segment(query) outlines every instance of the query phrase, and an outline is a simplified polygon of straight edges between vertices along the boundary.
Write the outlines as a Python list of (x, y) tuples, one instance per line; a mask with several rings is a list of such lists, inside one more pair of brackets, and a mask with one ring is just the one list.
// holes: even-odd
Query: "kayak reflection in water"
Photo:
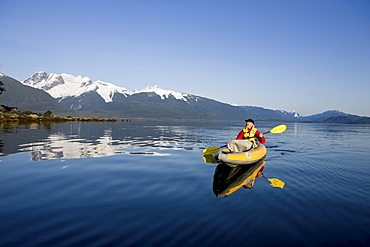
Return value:
[(250, 119), (246, 119), (248, 120), (245, 120), (246, 124), (244, 128), (240, 131), (235, 140), (230, 141), (228, 144), (228, 148), (233, 152), (241, 152), (248, 151), (257, 147), (258, 147), (259, 143), (263, 144), (267, 141), (266, 140), (263, 134), (257, 130), (254, 125), (254, 120)]
[(264, 168), (266, 163), (264, 158), (259, 161), (251, 165), (245, 166), (231, 166), (227, 164), (223, 163), (218, 164), (215, 170), (213, 184), (213, 191), (217, 198), (226, 197), (233, 193), (242, 187), (250, 189), (254, 188), (255, 179), (258, 178), (263, 177), (270, 182), (270, 186), (283, 189), (285, 185), (285, 183), (279, 179), (275, 178), (266, 178), (263, 173)]
[(263, 176), (262, 170), (263, 170), (265, 163), (264, 159), (261, 160), (251, 165), (245, 166), (240, 166), (232, 167), (226, 164), (222, 163), (217, 166), (214, 173), (213, 190), (214, 194), (219, 198), (228, 196), (244, 186), (246, 188), (251, 188), (254, 186), (254, 182), (257, 177)]

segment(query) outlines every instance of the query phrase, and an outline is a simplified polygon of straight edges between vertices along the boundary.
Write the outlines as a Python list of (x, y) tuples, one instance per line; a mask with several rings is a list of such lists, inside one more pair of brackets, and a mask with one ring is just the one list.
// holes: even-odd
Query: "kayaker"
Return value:
[(267, 141), (266, 140), (262, 133), (257, 130), (254, 126), (254, 122), (252, 119), (249, 119), (245, 120), (246, 124), (245, 128), (242, 129), (237, 136), (235, 140), (230, 141), (228, 144), (228, 148), (229, 148), (231, 152), (241, 152), (248, 151), (255, 148), (259, 145), (259, 143), (263, 144)]

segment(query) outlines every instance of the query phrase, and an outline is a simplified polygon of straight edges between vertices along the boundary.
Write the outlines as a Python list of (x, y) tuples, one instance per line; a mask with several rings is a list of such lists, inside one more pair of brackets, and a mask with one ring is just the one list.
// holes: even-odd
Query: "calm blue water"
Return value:
[[(77, 122), (47, 125), (15, 126), (3, 126), (0, 130), (0, 147), (2, 155), (0, 165), (0, 246), (368, 246), (370, 239), (370, 125), (287, 123), (288, 129), (284, 133), (266, 135), (268, 152), (263, 172), (266, 178), (277, 178), (286, 183), (284, 189), (271, 187), (269, 181), (262, 177), (256, 179), (253, 189), (241, 188), (227, 197), (217, 198), (212, 189), (216, 181), (223, 178), (214, 173), (218, 165), (203, 162), (202, 151), (206, 147), (223, 145), (235, 137), (243, 126), (244, 122), (180, 122), (134, 121), (110, 123), (83, 123)], [(264, 132), (281, 123), (259, 122), (257, 128)]]

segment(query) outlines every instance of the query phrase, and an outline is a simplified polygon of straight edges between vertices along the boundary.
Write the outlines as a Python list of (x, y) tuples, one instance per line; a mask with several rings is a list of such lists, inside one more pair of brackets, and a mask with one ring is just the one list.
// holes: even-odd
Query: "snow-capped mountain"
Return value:
[(40, 89), (48, 93), (59, 102), (59, 104), (67, 108), (80, 111), (99, 112), (99, 114), (113, 114), (116, 116), (126, 116), (151, 117), (156, 116), (178, 118), (230, 118), (228, 119), (249, 117), (262, 120), (273, 119), (281, 119), (293, 121), (302, 116), (296, 112), (291, 112), (276, 110), (265, 109), (260, 107), (246, 106), (237, 106), (212, 100), (202, 97), (174, 91), (162, 89), (157, 86), (148, 86), (140, 90), (130, 90), (126, 88), (117, 86), (111, 83), (100, 81), (91, 81), (90, 77), (74, 76), (66, 73), (60, 74), (49, 73), (40, 71), (23, 81), (23, 84)]
[(40, 71), (23, 81), (23, 84), (36, 88), (41, 89), (60, 101), (68, 97), (78, 97), (86, 93), (95, 92), (107, 103), (112, 102), (115, 95), (120, 94), (126, 97), (131, 95), (145, 92), (147, 93), (151, 92), (157, 94), (162, 100), (172, 96), (177, 99), (186, 101), (189, 95), (169, 90), (162, 89), (157, 86), (148, 86), (141, 90), (136, 90), (132, 91), (126, 88), (117, 86), (111, 83), (105, 82), (100, 80), (92, 82), (89, 77), (75, 76), (65, 73), (57, 74)]
[(0, 105), (16, 106), (21, 111), (29, 110), (40, 113), (51, 110), (55, 114), (63, 116), (83, 116), (98, 117), (131, 118), (197, 119), (208, 120), (227, 119), (242, 120), (249, 118), (257, 120), (330, 122), (357, 123), (370, 123), (370, 118), (364, 119), (360, 117), (333, 110), (310, 116), (304, 117), (294, 111), (273, 110), (254, 106), (237, 106), (198, 96), (162, 89), (157, 86), (149, 86), (141, 90), (130, 90), (107, 82), (99, 81), (92, 82), (89, 77), (76, 76), (65, 74), (49, 74), (45, 72), (37, 72), (22, 83), (4, 74), (0, 74), (0, 80), (6, 89), (0, 97)]
[(126, 88), (116, 86), (111, 83), (100, 81), (93, 82), (90, 78), (65, 74), (49, 74), (46, 72), (40, 71), (23, 81), (23, 84), (42, 90), (48, 93), (57, 100), (59, 104), (70, 109), (87, 112), (101, 116), (117, 117), (170, 118), (176, 118), (180, 119), (189, 118), (215, 119), (222, 118), (240, 118), (245, 112), (243, 109), (213, 100), (202, 97), (174, 91), (162, 89), (157, 86), (148, 86), (140, 90), (130, 90)]
[(22, 84), (22, 83), (15, 79), (0, 73), (0, 82), (2, 82), (4, 86), (5, 90), (0, 96), (0, 105), (4, 105), (13, 107), (17, 107), (21, 111), (28, 110), (39, 113), (44, 113), (47, 111), (52, 111), (53, 113), (57, 113), (61, 115), (73, 115), (77, 116), (76, 112), (70, 109), (64, 107), (59, 104), (54, 98), (44, 91), (31, 87)]

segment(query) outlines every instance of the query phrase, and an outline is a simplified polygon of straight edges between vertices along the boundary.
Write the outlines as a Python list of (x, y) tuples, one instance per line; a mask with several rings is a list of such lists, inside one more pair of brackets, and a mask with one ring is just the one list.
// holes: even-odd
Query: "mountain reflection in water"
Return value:
[(53, 135), (49, 137), (44, 142), (38, 143), (34, 143), (19, 145), (22, 147), (22, 151), (30, 152), (33, 161), (37, 161), (51, 159), (69, 159), (93, 157), (98, 157), (109, 156), (119, 154), (130, 154), (153, 155), (161, 156), (170, 155), (156, 152), (149, 152), (146, 150), (140, 152), (130, 151), (125, 151), (122, 149), (135, 149), (139, 148), (134, 142), (127, 144), (119, 144), (118, 140), (114, 141), (108, 132), (106, 135), (95, 140), (77, 139), (70, 139), (66, 136), (60, 135)]
[(1, 133), (0, 138), (0, 152), (1, 156), (5, 156), (9, 154), (21, 152), (29, 152), (33, 161), (38, 161), (52, 159), (76, 159), (80, 158), (109, 156), (119, 154), (129, 154), (159, 156), (171, 155), (164, 150), (173, 149), (177, 149), (194, 150), (195, 141), (189, 142), (187, 136), (189, 136), (188, 130), (182, 126), (159, 126), (141, 123), (135, 123), (135, 125), (128, 123), (91, 123), (71, 122), (67, 123), (44, 125), (39, 124), (27, 125), (1, 125), (0, 128)]

